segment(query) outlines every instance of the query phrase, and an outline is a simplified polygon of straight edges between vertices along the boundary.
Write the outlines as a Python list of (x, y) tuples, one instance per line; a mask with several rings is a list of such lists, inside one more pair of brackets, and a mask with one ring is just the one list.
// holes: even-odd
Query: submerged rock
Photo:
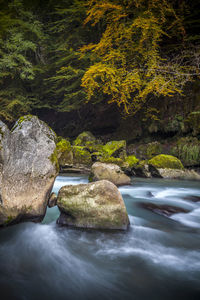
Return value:
[(160, 205), (152, 203), (140, 203), (139, 206), (141, 206), (141, 207), (154, 212), (161, 215), (169, 217), (174, 214), (179, 213), (187, 213), (190, 211), (179, 207), (167, 205)]
[(92, 165), (90, 177), (90, 181), (94, 181), (105, 180), (111, 181), (113, 183), (117, 186), (130, 184), (131, 183), (131, 179), (124, 173), (118, 165), (113, 164), (109, 164), (98, 162), (97, 162)]
[(53, 194), (52, 192), (48, 201), (48, 206), (49, 208), (53, 207), (57, 205), (57, 196), (53, 191)]
[(74, 185), (65, 186), (61, 188), (58, 194), (57, 200), (57, 204), (61, 212), (61, 215), (57, 222), (61, 225), (71, 226), (73, 227), (82, 228), (118, 230), (126, 230), (129, 224), (129, 220), (124, 202), (120, 193), (116, 186), (112, 183), (106, 180), (102, 180), (94, 183)]
[(1, 192), (1, 196), (2, 202), (0, 208), (0, 225), (5, 225), (23, 220), (41, 221), (45, 214), (48, 200), (56, 176), (58, 171), (57, 157), (55, 153), (56, 146), (55, 141), (56, 136), (52, 129), (48, 127), (45, 123), (41, 121), (35, 116), (28, 115), (20, 118), (16, 123), (12, 130), (4, 136), (2, 155), (2, 169)]

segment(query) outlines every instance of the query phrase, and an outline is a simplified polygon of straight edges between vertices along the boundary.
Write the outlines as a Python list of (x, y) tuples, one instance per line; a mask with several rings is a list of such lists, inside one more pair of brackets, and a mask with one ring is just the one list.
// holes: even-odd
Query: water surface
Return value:
[[(44, 299), (52, 300), (101, 299), (149, 300), (182, 299), (200, 299), (200, 202), (193, 202), (191, 196), (200, 196), (200, 187), (198, 182), (177, 181), (154, 179), (142, 179), (134, 178), (131, 186), (125, 186), (120, 188), (127, 207), (131, 224), (129, 231), (125, 233), (87, 232), (59, 227), (55, 224), (59, 214), (57, 207), (49, 209), (42, 224), (26, 223), (16, 225), (0, 230), (0, 285), (1, 299), (37, 300)], [(167, 204), (187, 209), (188, 213), (177, 213), (169, 218), (158, 214), (141, 207), (139, 203)], [(62, 185), (83, 183), (87, 183), (87, 176), (59, 176), (53, 186), (56, 193)]]

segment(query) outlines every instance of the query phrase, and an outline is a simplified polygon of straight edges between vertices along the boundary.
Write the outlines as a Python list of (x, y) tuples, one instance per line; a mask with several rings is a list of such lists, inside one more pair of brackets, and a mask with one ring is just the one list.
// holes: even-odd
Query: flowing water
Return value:
[[(200, 187), (198, 182), (175, 181), (154, 179), (142, 179), (134, 178), (131, 186), (125, 186), (120, 188), (127, 207), (131, 224), (129, 231), (125, 233), (95, 232), (87, 232), (56, 226), (56, 220), (60, 214), (57, 207), (49, 209), (42, 224), (24, 223), (0, 230), (0, 299), (5, 300), (38, 300), (43, 299), (54, 300), (67, 300), (108, 299), (131, 300), (200, 299), (200, 202), (197, 201), (200, 196)], [(177, 213), (168, 218), (148, 210), (139, 203), (150, 203), (165, 204), (187, 209), (188, 213)], [(59, 176), (53, 186), (56, 193), (62, 185), (84, 183), (88, 181), (86, 176)]]

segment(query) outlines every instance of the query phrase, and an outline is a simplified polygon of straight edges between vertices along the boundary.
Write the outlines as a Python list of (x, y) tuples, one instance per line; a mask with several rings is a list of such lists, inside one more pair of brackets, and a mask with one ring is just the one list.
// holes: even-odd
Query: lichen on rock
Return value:
[(61, 225), (72, 226), (72, 227), (90, 229), (113, 230), (127, 230), (129, 223), (128, 215), (121, 195), (119, 191), (115, 185), (108, 181), (104, 180), (88, 184), (71, 185), (62, 187), (58, 193), (57, 204), (61, 212), (61, 215), (57, 222)]

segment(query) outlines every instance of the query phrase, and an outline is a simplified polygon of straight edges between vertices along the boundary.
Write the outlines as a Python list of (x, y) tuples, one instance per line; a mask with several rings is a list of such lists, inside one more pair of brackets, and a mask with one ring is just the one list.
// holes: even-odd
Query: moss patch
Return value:
[(139, 159), (137, 159), (135, 155), (129, 155), (131, 156), (127, 156), (125, 160), (125, 161), (128, 165), (130, 168), (131, 168), (136, 165), (137, 165), (138, 161), (139, 163)]
[(124, 159), (126, 156), (126, 141), (124, 140), (120, 140), (122, 141), (111, 141), (107, 143), (107, 144), (103, 146), (103, 151), (104, 151), (110, 156), (117, 157), (115, 158), (120, 158)]
[(147, 162), (151, 165), (157, 168), (161, 168), (178, 169), (184, 169), (184, 168), (181, 162), (178, 158), (174, 157), (175, 156), (161, 154), (154, 157), (150, 160)]
[(97, 142), (96, 141), (96, 139), (91, 132), (87, 131), (83, 132), (76, 138), (76, 139), (73, 144), (75, 145), (73, 146), (85, 146), (88, 142), (93, 143)]
[(88, 153), (90, 152), (84, 149), (86, 148), (78, 146), (73, 146), (73, 151), (74, 163), (76, 164), (91, 165), (92, 162), (91, 155), (92, 154)]

